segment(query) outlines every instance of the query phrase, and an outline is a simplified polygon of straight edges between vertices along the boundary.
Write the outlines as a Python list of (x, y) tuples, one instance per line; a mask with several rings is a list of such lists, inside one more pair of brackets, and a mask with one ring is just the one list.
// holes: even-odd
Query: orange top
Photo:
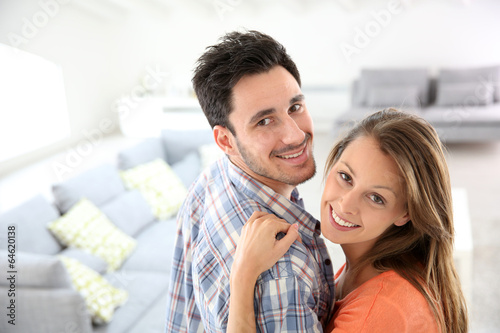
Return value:
[[(394, 271), (387, 271), (369, 280), (351, 292), (341, 300), (335, 302), (335, 314), (324, 332), (332, 332), (336, 333), (347, 332), (395, 333), (414, 332), (439, 333), (438, 324), (434, 317), (431, 309), (423, 295), (412, 285)], [(337, 279), (345, 268), (345, 263), (336, 274), (335, 279)]]

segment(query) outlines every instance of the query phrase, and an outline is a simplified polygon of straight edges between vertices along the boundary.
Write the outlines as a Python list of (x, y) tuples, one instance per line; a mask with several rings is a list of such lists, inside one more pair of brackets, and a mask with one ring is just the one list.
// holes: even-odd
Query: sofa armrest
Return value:
[(0, 293), (1, 297), (0, 306), (8, 314), (0, 322), (0, 332), (51, 332), (92, 333), (91, 319), (87, 311), (84, 299), (76, 290), (66, 288), (62, 289), (44, 288), (15, 288), (14, 294), (10, 291), (8, 287), (0, 286)]

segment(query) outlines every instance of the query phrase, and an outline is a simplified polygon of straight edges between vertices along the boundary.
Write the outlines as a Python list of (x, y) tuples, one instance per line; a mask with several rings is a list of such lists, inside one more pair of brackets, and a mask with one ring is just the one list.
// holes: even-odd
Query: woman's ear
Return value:
[(216, 125), (213, 129), (213, 131), (214, 139), (216, 143), (225, 154), (230, 155), (234, 155), (235, 153), (234, 137), (230, 131), (225, 127), (218, 125)]
[(395, 222), (394, 225), (398, 226), (402, 226), (406, 224), (406, 223), (410, 221), (410, 218), (408, 213), (407, 213), (404, 215)]

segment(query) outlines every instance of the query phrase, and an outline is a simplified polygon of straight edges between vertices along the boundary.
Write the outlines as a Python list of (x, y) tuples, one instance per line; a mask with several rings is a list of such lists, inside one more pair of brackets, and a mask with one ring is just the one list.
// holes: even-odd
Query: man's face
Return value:
[(312, 144), (313, 140), (313, 126), (311, 117), (306, 107), (304, 97), (296, 80), (287, 70), (280, 66), (276, 66), (266, 73), (245, 76), (233, 87), (232, 100), (233, 110), (229, 116), (229, 121), (237, 135), (231, 137), (235, 145), (235, 154), (231, 154), (231, 161), (256, 179), (276, 190), (280, 188), (285, 184), (295, 186), (313, 177), (316, 170), (313, 154)]

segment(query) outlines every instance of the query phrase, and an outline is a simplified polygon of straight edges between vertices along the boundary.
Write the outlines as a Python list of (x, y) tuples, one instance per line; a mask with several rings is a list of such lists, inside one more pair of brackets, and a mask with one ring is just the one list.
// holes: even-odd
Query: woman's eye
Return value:
[(270, 124), (271, 120), (268, 118), (264, 118), (266, 119), (263, 119), (256, 124), (259, 126), (265, 126)]
[(343, 172), (339, 172), (340, 177), (345, 181), (350, 183), (352, 182), (352, 178), (347, 174)]
[(370, 199), (377, 204), (384, 204), (384, 201), (379, 195), (373, 194), (371, 196), (370, 194)]

